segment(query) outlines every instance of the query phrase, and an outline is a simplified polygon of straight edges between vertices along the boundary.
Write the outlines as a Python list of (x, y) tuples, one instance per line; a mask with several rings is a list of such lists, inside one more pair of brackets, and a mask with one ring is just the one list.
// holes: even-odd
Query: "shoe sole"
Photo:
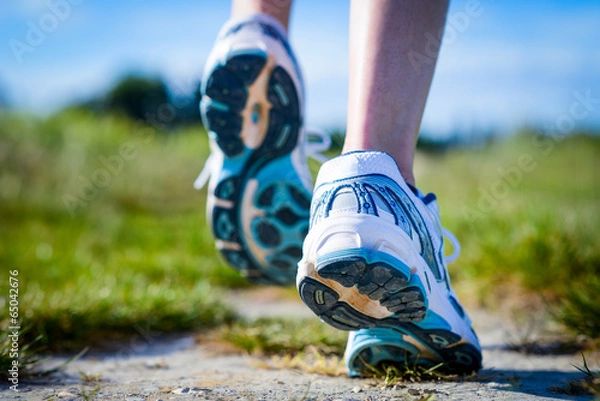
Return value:
[(462, 339), (459, 335), (448, 330), (438, 329), (423, 329), (412, 323), (405, 323), (392, 327), (381, 329), (368, 330), (366, 335), (358, 333), (347, 358), (347, 363), (351, 376), (358, 376), (372, 374), (382, 365), (392, 365), (401, 368), (414, 368), (418, 366), (427, 369), (442, 364), (435, 372), (451, 374), (469, 374), (479, 370), (482, 365), (482, 354), (476, 347)]
[(341, 330), (350, 330), (391, 326), (406, 322), (422, 321), (427, 312), (427, 303), (423, 287), (417, 275), (411, 275), (411, 269), (402, 262), (386, 254), (378, 253), (366, 255), (362, 249), (344, 250), (343, 255), (334, 254), (318, 260), (314, 271), (303, 271), (298, 284), (299, 293), (304, 303), (325, 322)]
[[(253, 206), (263, 211), (255, 216), (242, 216), (243, 202), (248, 197), (249, 181), (268, 169), (277, 169), (277, 162), (281, 162), (296, 146), (301, 125), (299, 97), (292, 79), (288, 73), (262, 50), (229, 55), (225, 64), (216, 67), (208, 77), (201, 104), (201, 108), (205, 124), (225, 156), (224, 164), (234, 173), (218, 183), (213, 191), (214, 205), (209, 214), (218, 249), (226, 260), (252, 282), (263, 284), (287, 285), (294, 282), (297, 261), (301, 258), (301, 244), (308, 228), (302, 222), (307, 221), (311, 195), (301, 187), (283, 183), (273, 183), (265, 185), (259, 181), (257, 187), (253, 187), (257, 200)], [(258, 263), (252, 255), (253, 245), (249, 241), (261, 244), (261, 248), (271, 249), (274, 255), (269, 262), (272, 269)], [(284, 236), (278, 226), (297, 227), (296, 239), (282, 244)], [(244, 232), (244, 220), (252, 219), (254, 228), (250, 234), (251, 238)]]

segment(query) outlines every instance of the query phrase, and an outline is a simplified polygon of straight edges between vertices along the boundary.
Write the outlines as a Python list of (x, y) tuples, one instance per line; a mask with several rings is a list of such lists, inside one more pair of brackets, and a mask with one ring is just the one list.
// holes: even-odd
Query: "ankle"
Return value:
[(231, 15), (231, 20), (240, 20), (248, 18), (256, 18), (276, 27), (283, 34), (287, 36), (289, 21), (289, 17), (291, 5), (291, 0), (238, 0), (232, 2)]

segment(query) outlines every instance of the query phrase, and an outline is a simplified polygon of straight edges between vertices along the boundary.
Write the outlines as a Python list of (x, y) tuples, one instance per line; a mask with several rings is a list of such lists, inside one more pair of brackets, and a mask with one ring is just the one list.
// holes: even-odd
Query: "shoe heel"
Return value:
[(367, 252), (362, 248), (334, 252), (317, 259), (316, 270), (319, 276), (337, 282), (346, 288), (355, 287), (359, 293), (365, 295), (373, 301), (377, 301), (395, 315), (395, 317), (404, 321), (421, 321), (425, 316), (427, 305), (425, 293), (418, 277), (411, 275), (411, 268), (398, 259), (383, 252)]
[(418, 277), (410, 274), (410, 268), (398, 260), (386, 254), (378, 253), (366, 255), (364, 249), (351, 249), (331, 253), (319, 258), (316, 267), (305, 261), (300, 261), (299, 270), (298, 289), (302, 300), (314, 313), (327, 323), (341, 330), (357, 330), (362, 328), (391, 327), (404, 323), (422, 321), (426, 314), (427, 302), (423, 287)]

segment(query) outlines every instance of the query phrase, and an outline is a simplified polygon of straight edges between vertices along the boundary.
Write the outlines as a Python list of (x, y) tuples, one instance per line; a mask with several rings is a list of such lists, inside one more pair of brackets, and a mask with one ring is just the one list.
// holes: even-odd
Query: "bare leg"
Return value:
[[(406, 181), (414, 185), (413, 163), (418, 133), (426, 100), (432, 80), (439, 48), (426, 49), (429, 34), (438, 39), (444, 25), (449, 0), (421, 1), (387, 0), (352, 0), (350, 22), (350, 73), (347, 134), (343, 152), (358, 150), (376, 150), (385, 151), (394, 157)], [(408, 58), (411, 52), (429, 56), (430, 62), (416, 65)]]
[(231, 18), (236, 18), (259, 13), (266, 14), (278, 20), (283, 26), (287, 33), (289, 22), (289, 18), (292, 4), (292, 0), (232, 0)]

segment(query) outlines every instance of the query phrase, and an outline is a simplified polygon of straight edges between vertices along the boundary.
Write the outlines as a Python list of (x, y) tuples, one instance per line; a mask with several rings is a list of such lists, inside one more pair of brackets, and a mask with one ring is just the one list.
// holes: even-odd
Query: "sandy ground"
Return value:
[[(594, 397), (562, 394), (555, 388), (565, 388), (568, 382), (583, 377), (571, 364), (581, 366), (581, 355), (528, 355), (508, 350), (506, 345), (521, 338), (524, 332), (511, 321), (482, 310), (474, 310), (471, 314), (484, 349), (484, 368), (477, 376), (466, 381), (407, 383), (385, 388), (371, 379), (352, 379), (344, 377), (331, 377), (285, 369), (266, 370), (262, 359), (245, 355), (216, 353), (211, 345), (196, 344), (191, 333), (168, 337), (147, 334), (110, 352), (91, 352), (81, 359), (68, 365), (64, 371), (49, 378), (21, 383), (17, 393), (4, 386), (0, 388), (0, 400), (125, 400), (129, 401), (186, 400), (392, 400), (588, 400)], [(235, 295), (237, 311), (251, 318), (263, 316), (313, 316), (298, 300), (274, 301), (262, 291)], [(44, 362), (48, 366), (54, 366), (66, 360), (67, 356), (55, 356)], [(600, 358), (597, 354), (588, 357), (588, 363), (594, 367), (599, 366)]]

